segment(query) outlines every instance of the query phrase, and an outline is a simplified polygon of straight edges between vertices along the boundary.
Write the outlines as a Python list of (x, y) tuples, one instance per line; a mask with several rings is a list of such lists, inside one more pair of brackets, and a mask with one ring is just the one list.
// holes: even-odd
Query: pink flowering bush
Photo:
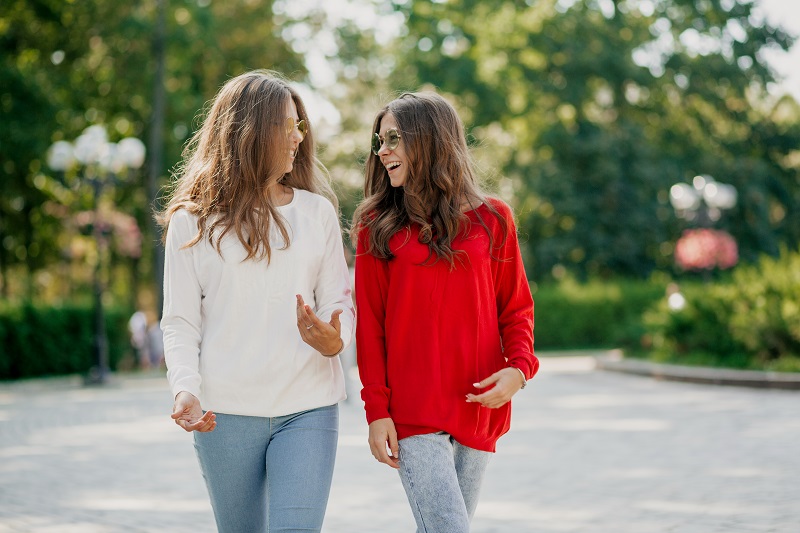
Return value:
[(738, 248), (734, 239), (728, 232), (706, 228), (686, 230), (676, 244), (675, 253), (676, 264), (684, 270), (711, 270), (715, 268), (727, 269), (736, 265), (738, 261)]

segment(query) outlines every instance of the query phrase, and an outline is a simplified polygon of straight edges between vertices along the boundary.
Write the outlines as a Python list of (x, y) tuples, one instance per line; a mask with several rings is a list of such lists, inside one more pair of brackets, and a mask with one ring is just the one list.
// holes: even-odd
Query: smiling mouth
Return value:
[(390, 162), (385, 165), (385, 168), (390, 172), (401, 166), (401, 162)]

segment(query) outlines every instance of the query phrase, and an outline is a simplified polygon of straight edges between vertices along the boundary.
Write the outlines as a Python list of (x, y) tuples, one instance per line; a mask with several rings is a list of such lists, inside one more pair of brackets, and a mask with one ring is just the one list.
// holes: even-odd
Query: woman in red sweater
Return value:
[(499, 437), (510, 429), (510, 400), (539, 369), (533, 349), (533, 302), (522, 262), (512, 212), (504, 202), (486, 196), (479, 188), (459, 117), (448, 101), (434, 93), (405, 93), (381, 110), (374, 121), (372, 151), (366, 163), (365, 198), (355, 212), (351, 236), (357, 243), (355, 279), (357, 311), (357, 354), (372, 454), (377, 460), (398, 470), (420, 532), (466, 533), (476, 506), (483, 473)]

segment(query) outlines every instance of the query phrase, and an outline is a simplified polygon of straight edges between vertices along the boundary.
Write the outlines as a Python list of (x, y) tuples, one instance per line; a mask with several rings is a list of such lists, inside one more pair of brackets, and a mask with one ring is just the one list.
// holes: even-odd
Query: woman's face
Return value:
[[(290, 98), (286, 118), (291, 118), (295, 124), (288, 133), (289, 139), (289, 151), (286, 169), (285, 170), (286, 173), (290, 173), (293, 169), (293, 164), (300, 144), (303, 140), (305, 135), (296, 125), (300, 122), (296, 106), (294, 100)], [(287, 119), (287, 130), (291, 125)]]
[(387, 146), (386, 138), (388, 130), (394, 130), (400, 134), (400, 131), (395, 119), (389, 112), (382, 117), (379, 127), (379, 134), (381, 145), (377, 154), (386, 169), (389, 176), (390, 182), (393, 187), (403, 187), (407, 179), (409, 164), (408, 158), (405, 152), (402, 137), (399, 143), (392, 149)]

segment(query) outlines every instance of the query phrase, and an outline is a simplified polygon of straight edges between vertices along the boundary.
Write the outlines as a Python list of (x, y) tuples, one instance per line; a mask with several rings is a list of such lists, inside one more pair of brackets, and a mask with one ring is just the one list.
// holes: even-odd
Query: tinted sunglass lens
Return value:
[(390, 130), (386, 132), (385, 141), (386, 145), (389, 150), (393, 150), (397, 148), (399, 144), (400, 140), (400, 136), (396, 130)]
[(300, 120), (297, 124), (297, 128), (300, 133), (302, 138), (304, 139), (307, 133), (308, 128), (306, 123), (305, 120)]
[(372, 152), (377, 156), (379, 152), (382, 144), (380, 137), (378, 133), (374, 133), (372, 139)]

